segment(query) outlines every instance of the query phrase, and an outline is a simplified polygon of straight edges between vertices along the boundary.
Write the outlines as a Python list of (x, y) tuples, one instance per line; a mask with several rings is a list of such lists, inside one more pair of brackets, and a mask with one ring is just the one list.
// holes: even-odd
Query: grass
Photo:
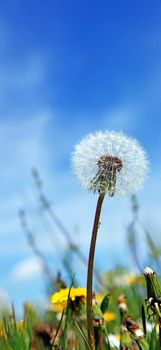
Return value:
[[(140, 258), (137, 253), (138, 242), (136, 238), (135, 225), (138, 215), (138, 207), (135, 196), (132, 199), (133, 219), (127, 230), (127, 239), (133, 260), (140, 272), (137, 276), (133, 274), (125, 268), (120, 267), (107, 272), (102, 275), (96, 270), (94, 270), (94, 276), (99, 286), (98, 293), (93, 294), (92, 307), (92, 320), (94, 328), (94, 338), (96, 350), (157, 350), (161, 349), (161, 297), (160, 264), (161, 249), (154, 242), (149, 232), (145, 232), (145, 239), (147, 243), (148, 259), (156, 268), (157, 274), (152, 272), (144, 275), (142, 269), (142, 263)], [(77, 276), (75, 277), (65, 296), (66, 284), (59, 276), (54, 285), (50, 270), (42, 253), (38, 248), (33, 234), (28, 226), (25, 213), (21, 212), (21, 223), (25, 234), (34, 254), (40, 258), (44, 264), (44, 272), (48, 278), (50, 285), (50, 294), (58, 292), (57, 302), (51, 303), (51, 294), (49, 297), (49, 306), (43, 313), (38, 310), (32, 304), (25, 304), (23, 315), (21, 320), (16, 317), (16, 313), (13, 307), (10, 313), (8, 311), (1, 313), (0, 326), (0, 350), (78, 350), (91, 350), (87, 328), (87, 321), (86, 298), (84, 292), (81, 296), (80, 288), (74, 286)], [(87, 266), (87, 262), (84, 256), (75, 243), (71, 239), (70, 234), (50, 207), (50, 203), (43, 194), (42, 187), (38, 188), (41, 203), (67, 241), (71, 254), (76, 254), (79, 259)], [(72, 268), (68, 262), (68, 268), (69, 276), (72, 277)]]
[[(147, 285), (149, 289), (149, 280), (145, 279), (141, 276), (134, 277), (123, 270), (120, 269), (112, 271), (106, 275), (106, 283), (107, 287), (103, 286), (100, 290), (100, 294), (93, 297), (93, 310), (95, 341), (97, 350), (114, 349), (127, 349), (156, 350), (160, 349), (159, 338), (159, 315), (154, 305), (147, 308)], [(17, 320), (15, 314), (14, 307), (11, 313), (4, 312), (1, 316), (0, 331), (0, 350), (21, 350), (38, 349), (42, 350), (49, 349), (58, 349), (67, 350), (78, 349), (83, 350), (90, 349), (87, 338), (88, 338), (86, 320), (86, 309), (85, 300), (81, 297), (76, 295), (73, 301), (70, 296), (71, 290), (69, 287), (67, 300), (61, 304), (59, 300), (55, 305), (49, 303), (50, 308), (46, 309), (43, 314), (39, 312), (31, 304), (26, 304), (24, 308), (24, 312), (22, 320)], [(118, 286), (118, 277), (123, 281), (122, 285)], [(113, 274), (113, 285), (108, 284)], [(158, 287), (159, 279), (157, 279), (157, 291)], [(106, 295), (101, 294), (106, 290)], [(155, 283), (153, 283), (154, 290), (155, 292)], [(123, 303), (118, 303), (120, 299)], [(159, 308), (160, 304), (158, 300)]]

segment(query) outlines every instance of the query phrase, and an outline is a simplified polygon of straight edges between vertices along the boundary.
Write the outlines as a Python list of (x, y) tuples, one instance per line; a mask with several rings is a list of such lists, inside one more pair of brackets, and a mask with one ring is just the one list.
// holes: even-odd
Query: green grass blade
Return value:
[[(69, 326), (71, 313), (70, 304), (70, 292), (73, 284), (73, 280), (72, 280), (69, 290), (67, 303), (66, 316), (64, 330), (64, 332), (61, 347), (62, 345), (62, 350), (66, 350), (66, 346), (68, 334), (68, 330)], [(73, 278), (74, 280), (74, 277)]]
[(81, 328), (75, 320), (74, 322), (77, 328), (83, 339), (89, 350), (91, 350), (91, 348), (85, 335)]
[(59, 330), (60, 329), (64, 314), (64, 309), (63, 309), (59, 323), (54, 337), (52, 344), (53, 347), (55, 342), (55, 341), (58, 334)]

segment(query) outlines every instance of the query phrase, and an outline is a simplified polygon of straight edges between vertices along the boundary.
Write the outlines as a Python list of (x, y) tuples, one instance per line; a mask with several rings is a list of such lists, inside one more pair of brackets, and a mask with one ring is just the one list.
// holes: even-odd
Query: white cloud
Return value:
[(41, 262), (38, 258), (32, 257), (33, 258), (28, 258), (23, 260), (15, 265), (13, 268), (11, 272), (11, 277), (13, 281), (19, 283), (29, 281), (39, 276), (43, 273), (43, 267)]

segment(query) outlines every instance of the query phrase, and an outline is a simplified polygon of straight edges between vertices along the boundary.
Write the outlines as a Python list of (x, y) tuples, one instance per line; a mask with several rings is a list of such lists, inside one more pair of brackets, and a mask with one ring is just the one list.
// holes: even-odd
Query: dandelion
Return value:
[(125, 275), (125, 279), (128, 285), (132, 285), (131, 286), (136, 284), (140, 285), (144, 285), (144, 279), (142, 275), (136, 275), (130, 274), (126, 276)]
[(66, 309), (68, 298), (69, 295), (69, 299), (73, 302), (77, 300), (82, 301), (80, 302), (85, 303), (86, 301), (86, 289), (84, 288), (74, 288), (74, 287), (70, 289), (70, 296), (69, 294), (69, 290), (68, 288), (62, 289), (58, 292), (54, 293), (51, 297), (51, 303), (55, 304), (59, 306), (61, 306), (62, 305)]
[(151, 268), (147, 267), (146, 267), (144, 271), (144, 275), (146, 280), (147, 288), (147, 296), (149, 300), (151, 298), (156, 299), (161, 298), (161, 287), (160, 282), (156, 274)]
[(104, 299), (104, 295), (100, 293), (96, 293), (98, 294), (95, 294), (95, 298), (96, 302), (100, 305), (101, 304), (103, 299)]
[(136, 140), (128, 137), (121, 132), (111, 132), (107, 131), (103, 132), (100, 131), (86, 136), (80, 143), (76, 145), (72, 160), (74, 173), (80, 182), (82, 186), (95, 192), (99, 192), (107, 193), (111, 196), (131, 193), (133, 194), (142, 184), (146, 176), (148, 165), (147, 157), (144, 151)]
[(116, 318), (116, 313), (115, 313), (111, 311), (107, 311), (103, 314), (103, 318), (106, 323), (108, 323), (115, 320)]
[(102, 205), (106, 193), (111, 197), (115, 195), (119, 195), (133, 193), (141, 186), (146, 175), (148, 167), (148, 163), (146, 155), (144, 151), (140, 146), (137, 141), (126, 136), (122, 133), (112, 132), (107, 131), (103, 132), (102, 131), (87, 135), (75, 148), (72, 158), (72, 165), (75, 174), (82, 186), (94, 192), (98, 192), (99, 194), (94, 221), (88, 263), (87, 286), (87, 318), (88, 338), (91, 349), (95, 350), (95, 345), (92, 306), (92, 296), (93, 292), (92, 288), (93, 280), (93, 266), (96, 241)]
[(157, 276), (156, 274), (151, 268), (147, 267), (146, 267), (144, 271), (144, 275), (146, 280), (147, 290), (147, 299), (145, 300), (147, 305), (147, 311), (149, 318), (152, 317), (155, 319), (157, 325), (157, 322), (159, 327), (159, 332), (160, 350), (161, 348), (161, 286), (160, 281)]

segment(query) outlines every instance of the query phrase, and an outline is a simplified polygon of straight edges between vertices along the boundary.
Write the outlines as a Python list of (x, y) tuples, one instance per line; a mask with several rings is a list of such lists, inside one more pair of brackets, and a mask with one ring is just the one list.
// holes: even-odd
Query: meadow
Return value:
[[(160, 281), (153, 271), (137, 274), (133, 274), (124, 267), (120, 267), (104, 274), (100, 274), (95, 276), (98, 280), (98, 292), (93, 295), (93, 317), (96, 348), (101, 350), (108, 349), (113, 349), (132, 350), (136, 349), (147, 350), (156, 350), (160, 349), (161, 336), (160, 325), (160, 302), (161, 288)], [(85, 350), (90, 348), (88, 341), (86, 314), (86, 289), (75, 285), (74, 278), (71, 285), (67, 287), (59, 274), (49, 289), (54, 292), (48, 296), (48, 306), (43, 312), (37, 309), (34, 305), (27, 303), (24, 306), (23, 318), (17, 320), (16, 313), (13, 305), (12, 312), (2, 312), (1, 316), (0, 331), (0, 349), (26, 350), (65, 349), (73, 350), (76, 349)], [(147, 252), (149, 255), (149, 262), (153, 261), (153, 265), (159, 273), (159, 263), (161, 252), (155, 245), (151, 237), (147, 236)], [(129, 240), (131, 252), (135, 250), (134, 244), (135, 236), (135, 231), (131, 231), (131, 236), (134, 238)], [(133, 256), (135, 260), (135, 253)]]
[[(71, 255), (75, 253), (86, 267), (87, 271), (87, 285), (84, 289), (77, 284), (77, 279), (70, 265), (70, 260), (65, 262), (69, 275), (68, 282), (63, 279), (63, 271), (60, 271), (54, 280), (51, 274), (47, 262), (35, 239), (33, 232), (29, 229), (25, 211), (20, 210), (20, 219), (22, 228), (33, 252), (43, 262), (44, 274), (48, 280), (48, 302), (45, 308), (40, 310), (34, 305), (26, 301), (21, 319), (16, 316), (16, 311), (13, 304), (11, 311), (2, 310), (1, 314), (0, 327), (0, 350), (43, 350), (47, 349), (74, 350), (108, 350), (112, 349), (129, 350), (161, 350), (161, 291), (160, 268), (161, 249), (152, 237), (151, 232), (145, 230), (144, 237), (146, 244), (148, 266), (142, 267), (142, 258), (138, 252), (139, 241), (137, 237), (137, 229), (139, 210), (139, 206), (136, 195), (132, 194), (144, 179), (148, 166), (145, 153), (135, 140), (129, 138), (121, 133), (107, 132), (103, 133), (99, 132), (86, 138), (76, 147), (73, 156), (76, 177), (80, 180), (83, 186), (99, 194), (94, 218), (90, 250), (88, 260), (80, 248), (73, 241), (70, 234), (61, 220), (55, 213), (46, 195), (43, 191), (42, 181), (37, 170), (33, 168), (33, 175), (39, 196), (39, 200), (43, 208), (50, 216), (68, 243)], [(94, 258), (97, 234), (100, 224), (101, 210), (105, 194), (111, 197), (118, 195), (127, 194), (131, 197), (132, 219), (125, 233), (130, 252), (137, 272), (130, 271), (126, 265), (118, 267), (103, 273), (94, 266)], [(97, 288), (93, 289), (93, 278), (96, 282)]]

